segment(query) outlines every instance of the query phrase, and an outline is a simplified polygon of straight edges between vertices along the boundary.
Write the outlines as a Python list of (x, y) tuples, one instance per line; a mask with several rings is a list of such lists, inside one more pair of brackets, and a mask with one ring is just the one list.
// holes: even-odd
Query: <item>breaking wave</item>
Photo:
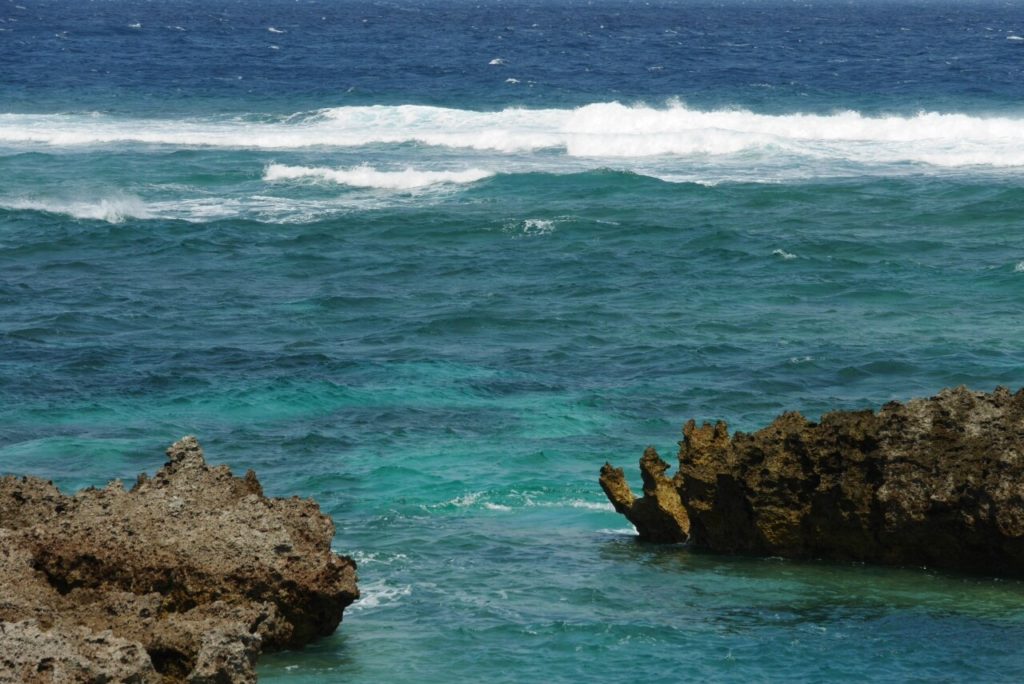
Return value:
[(120, 223), (132, 218), (151, 218), (151, 213), (140, 199), (132, 197), (123, 197), (119, 198), (107, 198), (94, 201), (72, 201), (56, 199), (28, 198), (0, 198), (0, 209), (19, 211), (33, 211), (70, 216), (77, 219), (105, 221), (111, 223)]
[(266, 168), (263, 179), (267, 181), (276, 181), (306, 179), (330, 182), (354, 187), (402, 190), (419, 188), (439, 184), (463, 184), (472, 183), (493, 176), (492, 172), (479, 169), (470, 169), (462, 171), (430, 171), (418, 170), (408, 167), (400, 171), (381, 171), (367, 165), (338, 169), (271, 164)]
[[(553, 149), (573, 157), (611, 158), (673, 156), (718, 156), (756, 153), (785, 154), (821, 161), (850, 161), (860, 163), (921, 163), (943, 167), (986, 165), (1000, 167), (1024, 166), (1024, 118), (1011, 116), (979, 116), (960, 113), (923, 112), (910, 116), (868, 116), (852, 110), (825, 115), (805, 113), (767, 115), (741, 109), (697, 110), (675, 103), (660, 108), (609, 103), (592, 104), (572, 109), (509, 109), (487, 112), (414, 105), (336, 107), (275, 120), (223, 119), (162, 120), (121, 119), (104, 115), (0, 115), (0, 144), (38, 144), (56, 146), (135, 144), (282, 150), (321, 146), (342, 147), (404, 143), (511, 154)], [(316, 170), (327, 179), (333, 173), (357, 173), (353, 170)]]

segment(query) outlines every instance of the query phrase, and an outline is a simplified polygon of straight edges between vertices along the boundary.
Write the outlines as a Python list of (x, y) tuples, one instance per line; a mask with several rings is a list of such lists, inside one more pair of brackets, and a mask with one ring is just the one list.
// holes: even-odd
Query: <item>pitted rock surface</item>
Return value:
[(27, 672), (37, 672), (30, 681), (254, 682), (256, 657), (263, 651), (299, 646), (336, 630), (345, 608), (358, 597), (354, 561), (331, 552), (334, 525), (312, 500), (266, 498), (252, 470), (243, 478), (234, 477), (226, 466), (208, 467), (197, 440), (188, 436), (168, 449), (168, 463), (151, 478), (142, 474), (129, 492), (118, 481), (66, 497), (50, 483), (28, 477), (0, 477), (0, 644), (0, 682), (26, 681)]
[(850, 560), (905, 565), (919, 565), (1001, 575), (1024, 576), (1024, 389), (1014, 394), (1002, 387), (989, 394), (958, 387), (929, 398), (885, 405), (876, 413), (869, 410), (828, 413), (816, 424), (795, 413), (786, 413), (758, 432), (729, 434), (725, 423), (697, 425), (691, 421), (684, 427), (677, 472), (670, 478), (665, 475), (666, 465), (651, 448), (641, 460), (645, 496), (637, 499), (629, 489), (622, 471), (606, 464), (601, 473), (600, 484), (616, 508), (633, 522), (642, 538), (659, 542), (686, 542), (718, 552)]

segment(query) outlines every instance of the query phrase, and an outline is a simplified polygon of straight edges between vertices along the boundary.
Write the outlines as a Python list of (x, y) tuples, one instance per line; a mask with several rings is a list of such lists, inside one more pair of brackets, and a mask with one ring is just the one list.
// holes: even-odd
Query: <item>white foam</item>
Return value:
[(505, 512), (513, 510), (510, 506), (488, 502), (484, 502), (483, 507), (488, 510)]
[(207, 195), (146, 202), (146, 208), (150, 218), (178, 220), (199, 223), (238, 218), (264, 223), (285, 224), (303, 224), (354, 212), (369, 211), (411, 203), (421, 208), (441, 199), (444, 195), (440, 193), (390, 193), (384, 196), (379, 192), (367, 190), (355, 190), (340, 196), (325, 198), (311, 198), (263, 195), (259, 194), (236, 196)]
[(1024, 37), (1018, 35), (1012, 34), (1007, 36), (1007, 40), (1012, 41), (1024, 41)]
[(347, 555), (354, 559), (359, 566), (376, 563), (390, 565), (394, 562), (408, 560), (408, 557), (404, 554), (399, 553), (393, 554), (388, 554), (380, 552), (363, 552), (359, 551), (345, 552), (335, 549), (331, 549), (340, 554)]
[(410, 144), (520, 154), (552, 149), (580, 159), (669, 158), (682, 156), (694, 161), (723, 158), (746, 161), (745, 167), (785, 159), (795, 160), (793, 167), (824, 169), (841, 164), (926, 164), (948, 168), (973, 166), (1024, 167), (1024, 116), (979, 116), (960, 113), (923, 112), (910, 116), (867, 116), (850, 110), (826, 115), (802, 113), (767, 115), (740, 109), (696, 110), (675, 102), (664, 107), (630, 106), (610, 101), (571, 109), (509, 109), (485, 112), (413, 105), (340, 107), (293, 115), (277, 121), (243, 119), (125, 119), (107, 116), (0, 114), (0, 144), (38, 144), (56, 146), (153, 144), (180, 147), (209, 147), (286, 150), (317, 146), (346, 147), (387, 144)]
[(411, 594), (412, 590), (411, 585), (391, 586), (385, 581), (380, 580), (372, 582), (361, 582), (359, 587), (360, 591), (360, 598), (345, 610), (351, 613), (379, 608), (385, 605), (397, 603), (402, 598)]
[(546, 234), (551, 233), (554, 229), (554, 222), (550, 220), (540, 219), (526, 219), (523, 223), (523, 232), (529, 234)]
[(276, 34), (282, 34), (287, 32), (284, 30), (278, 29), (272, 26), (267, 28), (267, 31)]
[(515, 78), (510, 77), (505, 80), (506, 83), (511, 84), (516, 84), (520, 83), (520, 80)]
[(1020, 273), (1024, 273), (1024, 261), (1020, 261), (1022, 262), (1018, 262), (1014, 268), (1014, 272)]
[(781, 257), (784, 260), (788, 260), (797, 259), (798, 257), (796, 254), (790, 253), (782, 249), (776, 249), (772, 251), (772, 255)]
[(445, 506), (450, 505), (461, 508), (469, 507), (476, 504), (484, 492), (480, 491), (476, 492), (471, 492), (445, 502), (440, 505)]
[(491, 65), (503, 65), (506, 63), (504, 59), (500, 58), (495, 58), (491, 60), (490, 60), (488, 64)]
[(959, 114), (922, 113), (912, 117), (869, 117), (850, 111), (827, 115), (803, 114), (765, 115), (743, 110), (699, 111), (676, 104), (664, 109), (625, 106), (617, 102), (586, 106), (574, 111), (566, 126), (568, 154), (579, 156), (728, 155), (748, 151), (767, 150), (799, 153), (807, 156), (889, 160), (900, 159), (915, 160), (922, 145), (933, 154), (948, 151), (951, 142), (1012, 142), (1018, 146), (1024, 143), (1024, 119), (982, 118)]
[(139, 29), (143, 27), (142, 26), (141, 22), (136, 22), (129, 25), (129, 28), (135, 29)]
[(594, 502), (577, 499), (574, 499), (566, 503), (571, 507), (589, 510), (601, 511), (614, 510), (614, 506), (609, 502)]
[(504, 231), (508, 233), (515, 234), (521, 237), (531, 237), (547, 235), (555, 231), (556, 225), (556, 220), (550, 219), (530, 218), (520, 221), (511, 221), (505, 224)]
[(0, 198), (0, 208), (12, 210), (25, 210), (67, 215), (79, 219), (105, 221), (111, 223), (121, 223), (130, 218), (146, 219), (152, 217), (151, 212), (140, 199), (128, 196), (101, 199), (96, 201), (79, 201), (49, 198)]
[(367, 165), (338, 169), (271, 164), (266, 168), (263, 179), (267, 181), (279, 181), (305, 179), (330, 182), (355, 187), (389, 189), (398, 190), (420, 188), (439, 184), (463, 184), (472, 183), (493, 176), (492, 172), (480, 169), (469, 169), (461, 171), (434, 171), (418, 170), (408, 167), (400, 171), (381, 171)]

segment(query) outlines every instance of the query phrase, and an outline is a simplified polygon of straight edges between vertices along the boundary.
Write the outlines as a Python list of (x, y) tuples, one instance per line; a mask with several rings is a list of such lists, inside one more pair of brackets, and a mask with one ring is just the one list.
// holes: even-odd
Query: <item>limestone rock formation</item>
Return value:
[(753, 434), (736, 433), (730, 438), (726, 424), (685, 425), (679, 451), (679, 468), (670, 480), (664, 473), (667, 466), (650, 448), (641, 460), (645, 497), (635, 499), (620, 470), (606, 464), (601, 473), (601, 484), (612, 503), (634, 523), (643, 539), (668, 542), (687, 541), (694, 546), (721, 552), (850, 560), (906, 565), (922, 565), (1001, 575), (1024, 576), (1024, 389), (1014, 394), (1002, 387), (988, 394), (961, 387), (944, 390), (932, 398), (890, 403), (875, 411), (829, 412), (816, 424), (795, 413), (787, 413)]
[(117, 480), (102, 489), (90, 488), (67, 497), (51, 484), (34, 478), (2, 477), (0, 486), (0, 681), (77, 682), (255, 682), (254, 664), (259, 652), (298, 646), (335, 631), (345, 608), (358, 597), (354, 561), (331, 552), (334, 525), (312, 500), (266, 498), (252, 470), (243, 478), (234, 477), (226, 466), (208, 467), (196, 439), (188, 436), (168, 449), (168, 463), (151, 479), (142, 474), (129, 492)]
[(644, 496), (637, 500), (627, 484), (622, 468), (614, 468), (607, 462), (601, 471), (600, 484), (617, 511), (625, 515), (646, 540), (669, 543), (686, 541), (689, 533), (689, 519), (674, 481), (664, 475), (670, 466), (661, 459), (655, 450), (649, 447), (640, 460)]

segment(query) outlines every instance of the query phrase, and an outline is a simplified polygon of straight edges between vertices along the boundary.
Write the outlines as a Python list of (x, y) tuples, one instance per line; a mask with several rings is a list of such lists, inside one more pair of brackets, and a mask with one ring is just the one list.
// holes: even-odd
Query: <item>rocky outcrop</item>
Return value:
[(718, 552), (850, 560), (905, 565), (922, 565), (1001, 575), (1024, 576), (1024, 389), (1014, 394), (1002, 387), (989, 394), (961, 388), (944, 390), (933, 398), (888, 403), (876, 413), (869, 410), (825, 414), (817, 424), (796, 413), (785, 413), (759, 432), (729, 436), (725, 423), (684, 426), (678, 469), (671, 479), (664, 475), (668, 465), (650, 448), (641, 459), (645, 495), (637, 500), (630, 491), (622, 470), (605, 464), (599, 482), (617, 510), (629, 517), (643, 539), (665, 542), (683, 541)]
[(77, 682), (254, 682), (256, 656), (262, 651), (296, 647), (335, 631), (345, 608), (358, 597), (354, 561), (331, 552), (334, 525), (312, 500), (266, 498), (252, 470), (243, 478), (234, 477), (226, 466), (208, 467), (196, 438), (186, 437), (167, 450), (168, 462), (152, 479), (142, 474), (129, 492), (116, 480), (103, 489), (90, 488), (68, 497), (50, 483), (33, 478), (0, 477), (0, 681)]

